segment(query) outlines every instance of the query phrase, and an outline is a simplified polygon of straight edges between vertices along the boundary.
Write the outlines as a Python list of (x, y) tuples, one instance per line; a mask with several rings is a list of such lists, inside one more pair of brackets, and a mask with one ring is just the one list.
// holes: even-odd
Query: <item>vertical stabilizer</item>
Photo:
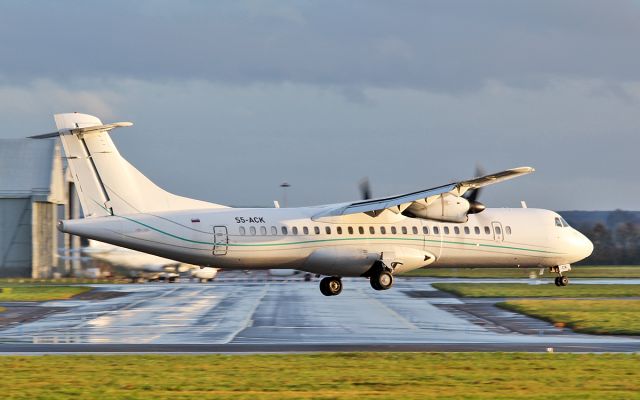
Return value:
[(138, 213), (210, 208), (220, 208), (224, 206), (174, 195), (161, 189), (147, 178), (121, 156), (110, 138), (109, 131), (113, 129), (133, 125), (129, 123), (118, 123), (105, 125), (97, 118), (90, 115), (73, 113), (55, 115), (55, 121), (77, 189), (85, 217), (89, 217)]

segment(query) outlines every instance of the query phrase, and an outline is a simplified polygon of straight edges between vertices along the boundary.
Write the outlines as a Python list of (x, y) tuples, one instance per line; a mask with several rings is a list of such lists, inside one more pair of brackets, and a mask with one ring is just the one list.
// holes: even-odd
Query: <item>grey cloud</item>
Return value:
[(0, 49), (3, 61), (0, 67), (0, 77), (10, 81), (39, 79), (70, 80), (74, 78), (132, 78), (144, 80), (172, 80), (195, 79), (238, 84), (292, 82), (335, 86), (388, 87), (411, 87), (449, 92), (481, 89), (487, 80), (500, 80), (516, 86), (544, 85), (550, 77), (588, 78), (615, 81), (639, 80), (640, 58), (637, 51), (637, 39), (640, 35), (640, 8), (630, 0), (611, 3), (592, 0), (517, 2), (495, 1), (424, 1), (250, 1), (185, 2), (113, 1), (3, 2), (0, 6)]

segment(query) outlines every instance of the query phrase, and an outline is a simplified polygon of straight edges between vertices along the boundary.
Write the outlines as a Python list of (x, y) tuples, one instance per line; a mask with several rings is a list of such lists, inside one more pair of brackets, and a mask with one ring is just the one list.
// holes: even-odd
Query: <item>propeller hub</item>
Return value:
[(475, 201), (470, 201), (469, 209), (468, 214), (476, 214), (481, 212), (485, 210), (486, 206), (483, 204), (479, 202)]

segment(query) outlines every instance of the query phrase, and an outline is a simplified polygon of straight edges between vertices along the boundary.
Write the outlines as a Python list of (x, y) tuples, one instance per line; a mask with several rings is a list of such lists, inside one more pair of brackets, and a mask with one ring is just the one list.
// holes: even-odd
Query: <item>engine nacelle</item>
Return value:
[[(453, 195), (448, 192), (433, 199), (417, 201), (413, 202), (408, 208), (404, 210), (403, 215), (411, 217), (448, 222), (462, 223), (467, 221), (471, 206), (470, 202), (463, 197)], [(474, 203), (474, 212), (478, 212), (476, 209), (480, 203)]]

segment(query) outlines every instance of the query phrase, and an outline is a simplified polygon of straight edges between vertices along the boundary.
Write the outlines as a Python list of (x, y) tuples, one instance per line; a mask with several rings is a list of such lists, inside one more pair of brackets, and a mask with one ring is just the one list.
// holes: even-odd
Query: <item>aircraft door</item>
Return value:
[(492, 226), (494, 235), (494, 240), (500, 242), (504, 241), (504, 234), (501, 223), (497, 222), (492, 222)]
[(226, 255), (228, 247), (228, 234), (226, 226), (214, 226), (213, 228), (214, 234), (213, 255)]

